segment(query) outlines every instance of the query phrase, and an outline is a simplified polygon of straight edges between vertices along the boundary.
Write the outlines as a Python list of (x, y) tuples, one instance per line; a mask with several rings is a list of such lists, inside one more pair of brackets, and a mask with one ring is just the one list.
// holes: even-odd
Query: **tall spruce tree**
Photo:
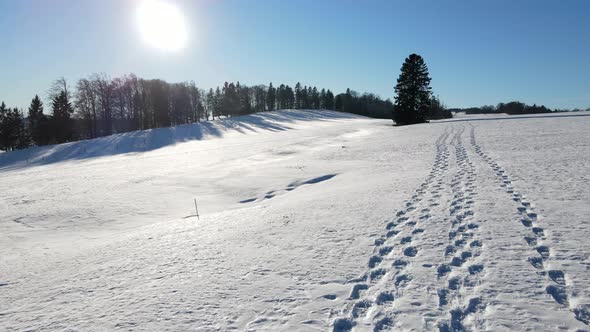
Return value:
[(8, 140), (9, 132), (8, 128), (9, 126), (9, 115), (10, 109), (8, 108), (4, 102), (0, 103), (0, 150), (8, 151), (8, 144), (9, 138)]
[(272, 82), (269, 85), (266, 97), (267, 99), (267, 101), (266, 102), (268, 111), (274, 111), (276, 108), (276, 89), (273, 87)]
[(23, 149), (29, 147), (31, 144), (31, 139), (28, 131), (25, 125), (24, 116), (22, 112), (18, 109), (14, 108), (11, 113), (11, 124), (13, 132), (12, 141), (12, 149)]
[(38, 95), (36, 95), (32, 100), (28, 110), (28, 120), (29, 130), (31, 137), (33, 141), (36, 145), (42, 145), (47, 143), (47, 122), (46, 124), (47, 119), (43, 113), (44, 108), (41, 100)]
[(426, 117), (431, 101), (431, 90), (430, 83), (431, 79), (426, 64), (421, 56), (416, 54), (411, 54), (405, 61), (401, 69), (401, 73), (398, 79), (395, 88), (396, 97), (395, 98), (395, 110), (393, 113), (393, 120), (398, 125), (405, 125), (426, 122)]
[(326, 93), (324, 104), (324, 108), (330, 110), (334, 110), (334, 96), (332, 92), (328, 89)]
[(53, 137), (56, 143), (61, 143), (71, 141), (73, 138), (73, 127), (71, 121), (71, 114), (75, 111), (68, 99), (67, 93), (65, 90), (54, 96), (52, 102), (52, 107)]

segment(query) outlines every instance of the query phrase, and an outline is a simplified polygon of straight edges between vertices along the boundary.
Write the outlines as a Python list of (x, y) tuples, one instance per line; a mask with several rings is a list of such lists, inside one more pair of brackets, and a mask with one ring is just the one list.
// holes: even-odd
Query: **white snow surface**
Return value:
[[(135, 132), (97, 139), (0, 154), (0, 331), (62, 331), (146, 330), (163, 331), (293, 330), (498, 331), (590, 331), (590, 173), (590, 113), (525, 116), (470, 116), (405, 127), (392, 127), (391, 122), (330, 111), (287, 110), (192, 125)], [(195, 214), (194, 199), (198, 202), (199, 218)]]

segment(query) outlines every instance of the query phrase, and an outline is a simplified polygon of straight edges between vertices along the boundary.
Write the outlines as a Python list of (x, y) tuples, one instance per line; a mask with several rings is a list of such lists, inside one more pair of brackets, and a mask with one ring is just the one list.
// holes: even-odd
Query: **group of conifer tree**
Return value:
[(73, 87), (63, 78), (56, 80), (49, 89), (49, 102), (46, 106), (38, 95), (33, 98), (26, 113), (16, 108), (8, 108), (3, 102), (0, 111), (0, 149), (7, 151), (34, 146), (61, 143), (93, 138), (131, 131), (185, 124), (282, 109), (324, 109), (355, 113), (375, 117), (390, 118), (393, 105), (389, 100), (384, 101), (372, 94), (359, 94), (350, 90), (335, 96), (331, 90), (297, 84), (293, 87), (282, 83), (276, 88), (272, 83), (266, 85), (247, 86), (239, 83), (227, 82), (222, 86), (207, 91), (197, 88), (194, 82), (170, 83), (157, 79), (142, 79), (132, 74), (112, 79), (100, 74), (93, 74), (86, 78), (79, 79)]
[(227, 82), (222, 86), (207, 91), (200, 89), (192, 82), (170, 83), (157, 79), (142, 79), (132, 74), (111, 79), (104, 75), (96, 74), (78, 80), (72, 89), (64, 78), (57, 79), (50, 88), (48, 111), (38, 95), (33, 98), (26, 114), (16, 108), (9, 108), (2, 102), (0, 106), (0, 149), (7, 151), (24, 148), (35, 145), (55, 144), (137, 130), (171, 126), (282, 109), (326, 109), (358, 114), (378, 118), (392, 118), (397, 125), (402, 125), (425, 122), (429, 119), (451, 117), (451, 113), (432, 95), (428, 70), (422, 57), (413, 53), (404, 62), (395, 90), (395, 104), (370, 93), (360, 94), (349, 89), (335, 96), (332, 91), (304, 85), (297, 83), (293, 88), (282, 83), (276, 88), (271, 82), (268, 86), (258, 85), (249, 87), (240, 83)]

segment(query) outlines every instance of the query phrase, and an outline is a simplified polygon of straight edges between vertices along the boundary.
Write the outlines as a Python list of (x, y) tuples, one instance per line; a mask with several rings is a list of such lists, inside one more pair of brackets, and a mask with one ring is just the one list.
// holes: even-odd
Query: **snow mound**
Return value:
[(48, 164), (74, 160), (80, 160), (121, 154), (138, 153), (156, 150), (165, 147), (189, 141), (214, 139), (237, 134), (250, 134), (264, 131), (277, 132), (284, 131), (296, 128), (303, 122), (316, 121), (335, 121), (345, 119), (365, 118), (354, 114), (325, 110), (282, 110), (278, 111), (259, 113), (237, 117), (177, 126), (136, 131), (69, 143), (31, 148), (13, 152), (0, 154), (0, 169), (9, 169)]

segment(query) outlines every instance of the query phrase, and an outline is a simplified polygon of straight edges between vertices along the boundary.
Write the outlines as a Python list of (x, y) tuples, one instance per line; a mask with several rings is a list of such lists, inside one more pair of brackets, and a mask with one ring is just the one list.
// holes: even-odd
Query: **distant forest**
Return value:
[[(567, 109), (555, 109), (553, 110), (544, 106), (530, 105), (517, 101), (514, 101), (506, 103), (500, 103), (496, 106), (487, 105), (487, 106), (464, 108), (451, 108), (447, 110), (455, 113), (458, 112), (463, 112), (467, 114), (497, 114), (502, 113), (510, 115), (536, 114), (556, 112), (569, 112), (584, 111), (581, 109), (575, 109), (571, 110)], [(586, 111), (590, 111), (589, 107)]]
[(72, 88), (64, 78), (56, 79), (49, 91), (49, 105), (44, 104), (38, 94), (33, 98), (26, 114), (19, 108), (8, 108), (3, 101), (0, 105), (0, 149), (6, 151), (25, 148), (34, 145), (46, 145), (93, 138), (131, 131), (178, 125), (282, 109), (326, 109), (358, 114), (376, 118), (391, 119), (394, 104), (371, 93), (360, 94), (349, 89), (344, 93), (336, 95), (330, 90), (297, 84), (293, 87), (283, 84), (275, 87), (271, 82), (268, 86), (258, 85), (249, 87), (239, 83), (227, 82), (221, 87), (207, 90), (199, 89), (193, 82), (169, 83), (159, 79), (143, 79), (132, 74), (112, 79), (100, 74), (93, 74), (87, 78), (79, 79)]

